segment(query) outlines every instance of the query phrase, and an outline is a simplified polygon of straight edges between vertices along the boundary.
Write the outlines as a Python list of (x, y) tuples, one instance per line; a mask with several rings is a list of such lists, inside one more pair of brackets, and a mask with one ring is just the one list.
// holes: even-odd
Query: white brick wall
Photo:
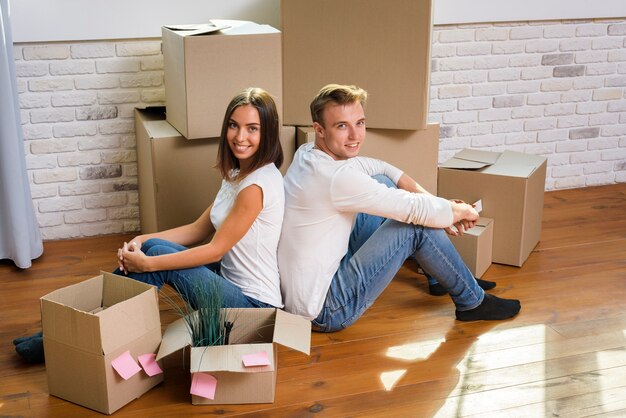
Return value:
[[(433, 33), (430, 120), (441, 124), (440, 163), (465, 146), (499, 151), (505, 149), (548, 156), (547, 190), (626, 182), (626, 19), (613, 19), (436, 26)], [(44, 238), (48, 240), (139, 231), (133, 108), (137, 106), (164, 104), (163, 67), (160, 39), (129, 41), (110, 41), (14, 45), (28, 171), (35, 208)]]
[(164, 104), (163, 65), (160, 40), (94, 42), (14, 45), (28, 174), (31, 181), (33, 202), (44, 239), (49, 240), (138, 231), (139, 227), (133, 109), (137, 106)]
[[(430, 120), (441, 123), (440, 163), (467, 146), (499, 151), (505, 149), (548, 156), (547, 190), (617, 183), (626, 180), (626, 78), (622, 75), (626, 69), (626, 23), (623, 19), (599, 20), (451, 26), (436, 26), (433, 35), (433, 54)], [(487, 70), (486, 80), (480, 72)]]

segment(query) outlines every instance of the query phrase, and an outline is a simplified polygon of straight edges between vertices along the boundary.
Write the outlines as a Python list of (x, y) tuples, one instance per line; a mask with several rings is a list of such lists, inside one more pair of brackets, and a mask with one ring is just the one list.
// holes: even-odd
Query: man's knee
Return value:
[(376, 180), (380, 183), (385, 185), (390, 188), (397, 188), (396, 184), (388, 177), (384, 175), (380, 174), (379, 175), (375, 175), (371, 177)]

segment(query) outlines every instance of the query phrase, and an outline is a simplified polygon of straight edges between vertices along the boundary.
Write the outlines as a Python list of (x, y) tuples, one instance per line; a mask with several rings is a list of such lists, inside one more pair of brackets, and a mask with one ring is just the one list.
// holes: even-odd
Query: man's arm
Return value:
[(418, 183), (413, 179), (404, 172), (399, 179), (396, 186), (400, 189), (416, 193), (424, 193), (431, 194)]
[[(478, 214), (472, 206), (459, 200), (451, 200), (451, 204), (454, 222), (453, 223), (456, 230), (452, 227), (444, 228), (449, 235), (455, 236), (462, 235), (467, 230), (473, 227), (478, 219)], [(424, 193), (432, 195), (417, 182), (405, 173), (403, 173), (397, 183), (397, 187), (400, 189), (416, 193)]]

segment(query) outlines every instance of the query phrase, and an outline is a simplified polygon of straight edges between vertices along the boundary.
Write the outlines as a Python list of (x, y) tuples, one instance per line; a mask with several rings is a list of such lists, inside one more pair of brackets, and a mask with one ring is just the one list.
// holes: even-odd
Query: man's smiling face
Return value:
[(316, 134), (315, 144), (317, 148), (325, 152), (336, 160), (343, 160), (357, 156), (365, 139), (366, 132), (365, 117), (362, 105), (358, 102), (341, 105), (332, 102), (327, 104), (322, 113), (322, 123), (315, 122), (314, 127)]

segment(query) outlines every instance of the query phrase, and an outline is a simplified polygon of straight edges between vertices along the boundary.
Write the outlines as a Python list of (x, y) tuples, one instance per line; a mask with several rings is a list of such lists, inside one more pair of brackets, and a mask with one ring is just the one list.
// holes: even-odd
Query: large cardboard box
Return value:
[(431, 58), (432, 0), (282, 0), (281, 5), (281, 27), (283, 38), (283, 63), (284, 125), (311, 125), (309, 104), (321, 87), (329, 83), (354, 84), (367, 90), (369, 94), (367, 106), (367, 125), (372, 128), (399, 129), (426, 129), (428, 114)]
[(494, 223), (492, 219), (481, 217), (473, 228), (466, 231), (460, 236), (451, 236), (450, 239), (467, 266), (474, 276), (480, 278), (492, 264), (493, 228)]
[(482, 200), (482, 215), (494, 219), (493, 255), (492, 260), (497, 263), (519, 266), (523, 264), (539, 241), (541, 232), (546, 170), (546, 157), (509, 151), (495, 152), (466, 149), (456, 154), (453, 158), (440, 165), (438, 177), (438, 193), (441, 197), (462, 199), (467, 202)]
[[(387, 162), (401, 169), (432, 194), (437, 194), (437, 173), (439, 138), (439, 123), (427, 124), (427, 129), (413, 131), (407, 130), (367, 129), (366, 138), (359, 155), (373, 157)], [(296, 134), (297, 147), (306, 142), (314, 142), (315, 136), (313, 127), (298, 127)]]
[[(197, 373), (208, 374), (217, 380), (213, 399), (192, 394), (193, 405), (217, 404), (270, 403), (274, 401), (275, 386), (278, 361), (277, 344), (294, 349), (308, 355), (310, 351), (311, 323), (302, 317), (273, 308), (254, 309), (225, 309), (227, 319), (234, 322), (230, 337), (229, 345), (198, 347), (192, 347), (190, 355), (190, 369), (192, 376)], [(181, 318), (168, 326), (164, 333), (162, 343), (156, 358), (159, 360), (179, 350), (191, 345), (191, 336), (185, 319)], [(244, 365), (244, 357), (248, 355), (260, 355), (268, 361), (262, 365), (250, 366)]]
[[(165, 120), (165, 111), (162, 106), (135, 110), (136, 143), (138, 158), (138, 177), (140, 220), (142, 233), (156, 232), (190, 223), (197, 219), (213, 201), (221, 185), (221, 177), (218, 170), (214, 168), (216, 162), (219, 138), (205, 138), (188, 141)], [(281, 127), (281, 142), (285, 159), (280, 171), (284, 174), (292, 160), (295, 149), (295, 127)]]
[(199, 25), (162, 26), (162, 46), (164, 61), (165, 91), (166, 95), (167, 121), (188, 139), (219, 137), (226, 108), (233, 96), (247, 87), (260, 87), (269, 92), (274, 98), (280, 115), (282, 111), (281, 35), (279, 31), (267, 25), (259, 25), (252, 22), (238, 21), (213, 20), (211, 24)]
[(110, 414), (145, 393), (163, 380), (163, 374), (158, 374), (150, 377), (142, 370), (125, 380), (112, 367), (112, 361), (128, 350), (135, 361), (139, 355), (156, 353), (161, 341), (161, 328), (156, 287), (124, 277), (104, 272), (98, 276), (47, 294), (40, 299), (48, 388), (50, 394), (103, 413)]

